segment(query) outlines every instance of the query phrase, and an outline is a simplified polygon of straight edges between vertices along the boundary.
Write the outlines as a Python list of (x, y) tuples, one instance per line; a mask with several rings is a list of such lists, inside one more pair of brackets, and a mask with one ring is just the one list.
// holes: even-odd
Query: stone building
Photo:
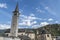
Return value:
[[(18, 37), (23, 36), (23, 35), (27, 37), (31, 38), (31, 40), (35, 40), (35, 35), (36, 37), (35, 32), (36, 29), (18, 29)], [(5, 32), (5, 36), (9, 37), (10, 35), (10, 29), (7, 29)], [(27, 38), (26, 37), (26, 39), (27, 39)]]
[[(53, 40), (51, 34), (47, 31), (44, 29), (39, 31), (38, 29), (19, 29), (18, 32), (18, 37), (24, 35), (27, 37), (27, 35), (30, 39), (31, 37), (31, 40)], [(9, 31), (11, 30), (8, 29), (5, 33), (6, 36), (10, 36), (10, 32)]]
[(15, 9), (13, 12), (12, 20), (11, 25), (10, 36), (15, 37), (17, 37), (18, 31), (18, 21), (20, 12), (19, 14), (18, 2)]
[(37, 37), (38, 40), (52, 40), (52, 37), (50, 33), (43, 28), (42, 30)]

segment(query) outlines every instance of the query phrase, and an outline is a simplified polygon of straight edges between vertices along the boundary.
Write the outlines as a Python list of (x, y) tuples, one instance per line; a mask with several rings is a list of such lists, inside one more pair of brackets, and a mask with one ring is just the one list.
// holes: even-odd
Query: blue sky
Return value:
[(13, 13), (12, 13), (15, 9), (17, 1), (18, 1), (19, 5), (19, 13), (20, 11), (19, 24), (18, 22), (19, 26), (17, 27), (22, 28), (37, 28), (45, 25), (58, 23), (59, 25), (60, 23), (60, 0), (0, 0), (0, 29), (5, 29), (10, 28), (11, 24), (12, 16)]

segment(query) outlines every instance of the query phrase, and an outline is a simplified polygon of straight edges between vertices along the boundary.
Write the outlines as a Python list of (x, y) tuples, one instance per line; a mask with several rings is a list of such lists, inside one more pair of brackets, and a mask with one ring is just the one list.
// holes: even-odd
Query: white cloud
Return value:
[(27, 26), (31, 26), (37, 23), (36, 21), (31, 22), (31, 20), (26, 20), (19, 23), (19, 25), (20, 25), (24, 26), (22, 25)]
[(44, 26), (50, 24), (47, 22), (42, 22), (41, 21), (40, 26)]
[(48, 21), (53, 21), (53, 19), (51, 18), (49, 18)]
[(40, 25), (38, 24), (32, 26), (32, 28), (36, 28), (35, 29), (39, 27), (45, 26), (49, 24), (48, 22), (41, 22)]
[(0, 3), (0, 8), (7, 8), (7, 4), (5, 3)]
[(34, 21), (30, 24), (36, 24), (37, 22), (38, 21)]
[(36, 12), (43, 13), (44, 13), (46, 12), (40, 9), (41, 8), (36, 8)]
[(10, 28), (10, 25), (6, 24), (0, 24), (0, 29), (6, 29)]
[(28, 20), (22, 19), (25, 20), (20, 23), (19, 24), (19, 25), (26, 26), (31, 26), (31, 24), (30, 20)]
[(31, 23), (29, 19), (28, 21), (26, 21), (27, 26), (31, 26)]
[(32, 12), (30, 15), (31, 16), (33, 16), (31, 17), (35, 16)]
[(20, 15), (20, 18), (23, 19), (29, 20), (33, 20), (37, 19), (42, 20), (41, 18), (35, 17), (35, 15), (34, 14), (30, 14), (30, 16), (22, 15)]
[(20, 25), (26, 25), (26, 23), (24, 22), (20, 23), (18, 24)]
[(34, 14), (30, 14), (29, 16), (25, 15), (20, 15), (20, 19), (24, 19), (22, 20), (25, 21), (30, 20), (30, 21), (38, 19), (39, 20), (46, 20), (35, 16)]
[(50, 7), (45, 7), (46, 10), (50, 9), (48, 8)]
[[(47, 25), (50, 23), (46, 22), (41, 22), (40, 25), (37, 23), (36, 19), (41, 20), (47, 20), (45, 19), (39, 18), (34, 15), (35, 14), (30, 14), (30, 16), (23, 15), (22, 14), (20, 18), (22, 19), (19, 21), (22, 21), (18, 24), (23, 26), (24, 25), (28, 27), (32, 26), (30, 27), (35, 28), (36, 28)], [(50, 17), (49, 21), (53, 21), (52, 20)]]
[(35, 29), (41, 26), (37, 24), (35, 25), (34, 25), (31, 27)]
[[(48, 19), (44, 19), (36, 17), (34, 14), (30, 14), (29, 16), (25, 15), (21, 15), (20, 18), (21, 23), (20, 21), (19, 24), (20, 25), (24, 26), (23, 25), (27, 26), (31, 26), (31, 28), (34, 24), (36, 26), (37, 23), (38, 25), (37, 21), (38, 20), (44, 20), (44, 21)], [(42, 22), (41, 21), (40, 26), (43, 26), (49, 24), (48, 22)], [(47, 20), (51, 21), (54, 19), (50, 18)], [(37, 20), (36, 20), (36, 19), (37, 19)]]
[(20, 9), (19, 13), (22, 13), (23, 11), (24, 10)]
[(33, 20), (37, 19), (41, 19), (36, 17), (35, 16), (33, 13), (28, 16), (24, 15), (22, 15), (20, 17), (20, 21), (19, 25), (31, 26), (37, 23), (38, 22)]
[(55, 23), (59, 23), (59, 21), (55, 21)]

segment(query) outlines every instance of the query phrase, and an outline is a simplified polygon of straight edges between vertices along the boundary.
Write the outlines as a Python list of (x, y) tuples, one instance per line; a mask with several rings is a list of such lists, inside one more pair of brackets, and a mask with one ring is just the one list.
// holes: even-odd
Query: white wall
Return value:
[(0, 37), (0, 40), (3, 40), (3, 37)]
[(0, 40), (21, 40), (18, 38), (13, 38), (15, 39), (6, 37), (0, 37)]
[[(35, 39), (35, 34), (33, 33), (29, 33), (29, 35), (28, 35), (31, 39)], [(20, 34), (26, 35), (25, 32), (20, 32), (22, 33), (18, 33), (18, 35), (22, 35)], [(10, 35), (10, 33), (6, 33), (4, 34), (8, 34), (9, 37)]]
[(51, 34), (46, 34), (46, 40), (52, 40), (52, 38)]

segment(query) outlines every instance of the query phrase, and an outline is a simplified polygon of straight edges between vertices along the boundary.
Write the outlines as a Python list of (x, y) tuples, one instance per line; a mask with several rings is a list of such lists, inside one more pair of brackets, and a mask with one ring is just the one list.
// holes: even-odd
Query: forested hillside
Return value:
[(60, 24), (49, 24), (51, 25), (47, 25), (43, 27), (40, 28), (44, 28), (54, 36), (60, 36)]

